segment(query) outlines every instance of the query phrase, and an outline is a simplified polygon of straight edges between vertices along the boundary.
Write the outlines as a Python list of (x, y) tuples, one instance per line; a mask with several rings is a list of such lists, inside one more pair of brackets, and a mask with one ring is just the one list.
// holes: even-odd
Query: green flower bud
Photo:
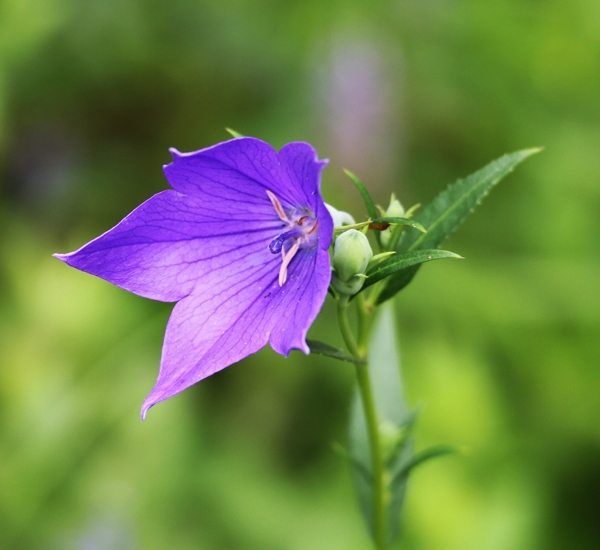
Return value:
[[(400, 202), (395, 198), (394, 194), (392, 194), (390, 204), (385, 214), (385, 217), (404, 217), (405, 213), (404, 209)], [(391, 237), (395, 226), (392, 226), (385, 230), (380, 233), (381, 237), (381, 241), (384, 247), (387, 247), (389, 241)]]
[(405, 213), (404, 209), (400, 202), (392, 195), (392, 198), (389, 206), (386, 212), (386, 217), (404, 217)]
[(345, 282), (355, 275), (360, 274), (364, 274), (369, 263), (373, 255), (373, 253), (367, 238), (363, 233), (355, 229), (351, 229), (341, 234), (336, 240), (334, 248), (333, 265), (341, 281)]
[(335, 270), (332, 279), (333, 286), (342, 294), (354, 294), (359, 291), (364, 282), (364, 274), (373, 255), (373, 253), (366, 236), (361, 232), (354, 229), (350, 229), (337, 237), (334, 248), (333, 261), (333, 266)]

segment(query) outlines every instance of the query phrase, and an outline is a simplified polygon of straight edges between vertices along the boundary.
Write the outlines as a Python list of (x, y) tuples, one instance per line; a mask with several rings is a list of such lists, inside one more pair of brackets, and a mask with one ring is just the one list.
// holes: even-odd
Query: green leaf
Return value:
[(366, 207), (369, 217), (372, 219), (378, 218), (378, 212), (372, 199), (368, 191), (360, 179), (354, 174), (348, 170), (344, 169), (344, 171), (348, 177), (352, 180), (362, 197)]
[[(357, 188), (365, 204), (369, 217), (372, 219), (378, 218), (378, 212), (376, 207), (368, 191), (360, 179), (354, 174), (348, 170), (344, 169), (344, 171), (353, 182)], [(381, 248), (381, 236), (380, 232), (376, 231), (375, 234), (375, 239), (379, 248)]]
[(332, 446), (332, 450), (348, 462), (354, 469), (355, 474), (361, 475), (366, 483), (371, 483), (372, 477), (371, 471), (367, 469), (364, 464), (356, 460), (345, 447), (338, 443), (334, 441), (331, 446)]
[(308, 345), (311, 353), (323, 355), (329, 357), (343, 361), (364, 364), (365, 361), (354, 357), (342, 350), (322, 342), (310, 339), (305, 339)]
[(412, 470), (423, 463), (433, 459), (452, 454), (456, 454), (459, 452), (456, 447), (443, 445), (439, 445), (424, 450), (411, 456), (409, 460), (401, 465), (396, 471), (392, 471), (392, 483), (396, 483), (403, 477), (407, 477)]
[[(380, 310), (374, 324), (369, 344), (369, 369), (375, 401), (381, 422), (390, 424), (399, 429), (403, 426), (410, 424), (412, 417), (403, 398), (398, 355), (396, 348), (396, 334), (394, 313), (390, 305), (385, 305)], [(351, 412), (349, 435), (349, 450), (353, 467), (353, 476), (359, 499), (361, 510), (371, 533), (373, 533), (373, 498), (371, 457), (366, 422), (358, 390), (356, 390)], [(390, 486), (387, 533), (390, 542), (398, 535), (400, 513), (406, 488), (406, 479), (400, 483)], [(399, 471), (403, 464), (408, 464), (412, 455), (413, 437), (409, 433), (387, 464), (390, 471)], [(363, 471), (370, 472), (367, 477)]]
[(225, 128), (226, 131), (235, 138), (238, 138), (245, 137), (244, 135), (230, 128)]
[(448, 251), (437, 249), (428, 249), (424, 250), (418, 250), (395, 255), (387, 258), (376, 265), (366, 273), (367, 277), (363, 286), (362, 290), (389, 276), (417, 265), (430, 261), (447, 258), (462, 259), (462, 257), (454, 253)]
[[(459, 180), (440, 193), (432, 202), (417, 212), (414, 218), (427, 228), (427, 233), (423, 235), (417, 235), (405, 232), (396, 250), (400, 252), (437, 248), (464, 220), (499, 181), (507, 175), (522, 161), (541, 150), (539, 147), (520, 151), (504, 156), (494, 161), (475, 173), (464, 179)], [(383, 291), (379, 294), (377, 303), (381, 303), (390, 298), (410, 282), (419, 268), (418, 264), (409, 269), (400, 272), (389, 278)]]
[(428, 231), (420, 223), (412, 219), (399, 217), (380, 217), (371, 219), (371, 223), (383, 223), (400, 225), (413, 227), (423, 233), (425, 233)]

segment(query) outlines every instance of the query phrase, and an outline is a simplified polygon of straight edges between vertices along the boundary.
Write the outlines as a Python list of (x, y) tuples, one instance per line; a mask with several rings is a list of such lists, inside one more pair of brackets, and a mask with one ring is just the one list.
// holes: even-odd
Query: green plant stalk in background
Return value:
[[(346, 172), (360, 191), (369, 215), (368, 222), (336, 228), (336, 232), (352, 231), (358, 236), (357, 230), (375, 229), (375, 240), (381, 252), (376, 257), (364, 252), (366, 237), (345, 239), (343, 244), (334, 246), (334, 277), (338, 277), (331, 290), (336, 299), (340, 330), (350, 355), (321, 342), (310, 342), (312, 351), (355, 363), (357, 379), (357, 393), (351, 414), (349, 452), (344, 452), (352, 465), (361, 508), (377, 550), (385, 550), (396, 540), (399, 530), (399, 516), (403, 505), (409, 473), (418, 465), (433, 458), (454, 452), (453, 448), (445, 446), (430, 448), (415, 454), (413, 429), (417, 415), (410, 412), (403, 399), (393, 309), (388, 305), (383, 306), (371, 331), (371, 318), (377, 307), (393, 296), (410, 282), (421, 265), (432, 260), (462, 257), (437, 248), (464, 220), (495, 185), (522, 161), (540, 149), (528, 149), (507, 155), (489, 164), (470, 176), (451, 185), (417, 213), (415, 220), (390, 217), (376, 218), (375, 206), (364, 184), (352, 173)], [(401, 235), (398, 226), (411, 226), (419, 231), (402, 232), (402, 238), (395, 238), (384, 245), (378, 233), (379, 227), (395, 225), (395, 236)], [(346, 273), (349, 267), (359, 270), (354, 276), (363, 277), (363, 282), (356, 292), (342, 286), (336, 292), (336, 284), (353, 278)], [(355, 336), (348, 317), (349, 304), (354, 302), (357, 312), (357, 327)]]
[(370, 314), (367, 310), (363, 299), (357, 300), (359, 311), (358, 336), (358, 344), (352, 332), (347, 314), (347, 310), (349, 303), (348, 297), (344, 296), (338, 300), (337, 309), (340, 330), (346, 345), (351, 354), (359, 361), (355, 361), (357, 380), (363, 409), (367, 424), (371, 454), (371, 470), (373, 489), (373, 527), (375, 544), (378, 550), (383, 550), (387, 547), (386, 524), (385, 471), (379, 431), (379, 419), (368, 366), (366, 361), (368, 352), (367, 346), (369, 319)]

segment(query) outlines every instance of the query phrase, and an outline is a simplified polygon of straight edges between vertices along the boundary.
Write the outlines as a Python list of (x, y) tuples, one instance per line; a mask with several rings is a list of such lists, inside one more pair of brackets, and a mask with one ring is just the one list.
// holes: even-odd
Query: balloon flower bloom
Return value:
[(320, 195), (320, 173), (326, 162), (318, 160), (315, 150), (305, 142), (289, 143), (278, 152), (261, 140), (246, 137), (233, 139), (193, 153), (182, 153), (171, 149), (173, 161), (164, 167), (166, 177), (172, 188), (154, 195), (107, 232), (70, 254), (56, 254), (57, 258), (71, 266), (99, 277), (140, 296), (176, 304), (167, 325), (158, 379), (142, 406), (142, 419), (152, 406), (182, 391), (193, 384), (257, 351), (269, 343), (276, 352), (287, 356), (293, 348), (309, 353), (305, 338), (309, 327), (322, 307), (330, 281), (331, 271), (328, 249), (332, 240), (333, 221)]

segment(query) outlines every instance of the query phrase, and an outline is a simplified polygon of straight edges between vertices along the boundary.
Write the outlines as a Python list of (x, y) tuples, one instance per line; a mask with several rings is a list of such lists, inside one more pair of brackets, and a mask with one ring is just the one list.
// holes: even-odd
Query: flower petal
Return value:
[[(73, 253), (55, 256), (73, 267), (100, 277), (116, 285), (142, 296), (163, 301), (176, 301), (189, 295), (197, 285), (209, 285), (214, 275), (237, 261), (243, 261), (255, 250), (264, 250), (261, 261), (274, 261), (267, 249), (268, 243), (282, 226), (266, 194), (262, 204), (254, 205), (251, 212), (233, 214), (227, 219), (227, 204), (206, 203), (196, 196), (186, 196), (171, 189), (155, 195), (137, 208), (116, 226)], [(218, 277), (226, 277), (228, 273), (218, 273)]]
[(319, 311), (326, 296), (330, 278), (330, 264), (328, 251), (320, 248), (300, 250), (290, 265), (287, 282), (280, 288), (277, 270), (270, 265), (256, 265), (239, 271), (218, 289), (188, 296), (176, 305), (167, 326), (159, 376), (156, 385), (144, 402), (142, 409), (142, 419), (151, 406), (176, 394), (204, 378), (259, 350), (270, 341), (274, 350), (284, 355), (297, 348), (309, 353), (305, 340), (307, 331)]
[[(279, 155), (270, 145), (253, 138), (239, 138), (191, 154), (174, 153), (174, 162), (165, 167), (165, 173), (172, 186), (181, 192), (170, 190), (155, 195), (136, 209), (113, 228), (73, 253), (54, 255), (73, 267), (97, 276), (139, 295), (162, 301), (177, 301), (189, 295), (197, 285), (210, 285), (209, 279), (227, 277), (227, 266), (246, 257), (254, 247), (260, 248), (265, 240), (267, 245), (283, 226), (266, 193), (267, 188), (277, 193), (278, 197), (290, 205), (310, 207), (322, 221), (323, 247), (328, 248), (331, 237), (319, 192), (320, 172), (327, 161), (318, 161), (315, 150), (307, 143), (292, 143), (285, 146)], [(265, 256), (262, 261), (273, 261), (272, 256)], [(244, 243), (247, 248), (242, 250), (239, 243)]]
[(308, 143), (298, 142), (290, 143), (283, 147), (279, 154), (268, 144), (255, 138), (236, 138), (196, 152), (182, 154), (172, 148), (173, 162), (164, 168), (165, 174), (172, 187), (180, 192), (201, 197), (205, 200), (220, 202), (224, 200), (237, 203), (239, 208), (252, 208), (264, 202), (266, 190), (272, 191), (284, 205), (298, 207), (305, 206), (314, 211), (320, 197), (319, 192), (320, 172), (328, 161), (319, 161), (315, 150)]

